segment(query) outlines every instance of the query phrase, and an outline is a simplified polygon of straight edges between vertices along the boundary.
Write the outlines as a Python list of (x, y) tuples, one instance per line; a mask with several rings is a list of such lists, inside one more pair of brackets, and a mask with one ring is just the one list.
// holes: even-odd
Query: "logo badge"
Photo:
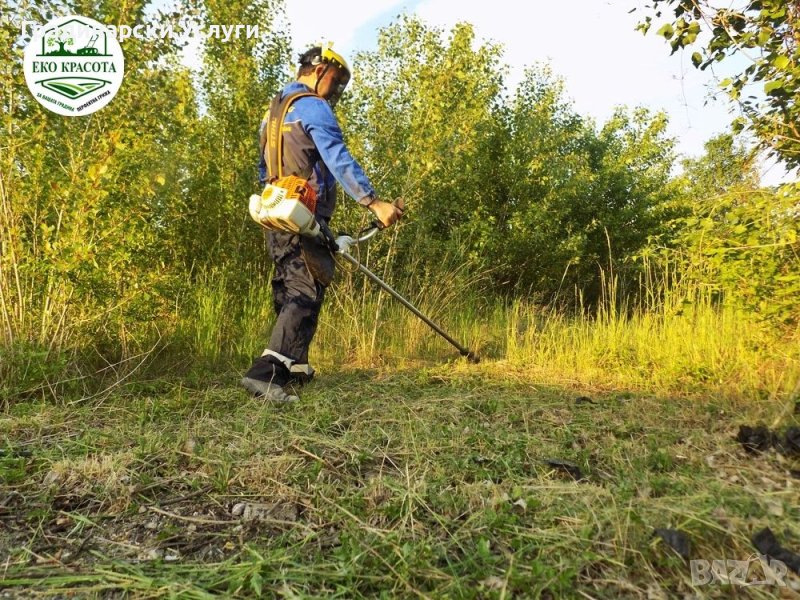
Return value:
[(85, 116), (100, 110), (112, 100), (120, 88), (124, 73), (124, 56), (121, 46), (112, 33), (104, 25), (86, 17), (73, 15), (54, 19), (35, 33), (25, 50), (24, 71), (26, 82), (34, 98), (48, 110), (64, 116)]

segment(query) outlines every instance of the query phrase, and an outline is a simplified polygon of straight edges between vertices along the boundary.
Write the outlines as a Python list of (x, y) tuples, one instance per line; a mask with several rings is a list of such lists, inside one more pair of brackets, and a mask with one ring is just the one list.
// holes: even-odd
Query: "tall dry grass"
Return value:
[[(575, 310), (559, 310), (519, 298), (507, 302), (493, 295), (485, 273), (468, 273), (454, 256), (434, 278), (421, 276), (423, 269), (412, 269), (408, 276), (391, 279), (388, 271), (378, 270), (395, 289), (498, 372), (561, 381), (572, 381), (609, 388), (647, 390), (677, 394), (710, 391), (760, 402), (788, 401), (800, 394), (800, 338), (797, 331), (778, 330), (753, 315), (722, 303), (706, 290), (680, 281), (675, 273), (661, 272), (649, 264), (643, 273), (635, 299), (622, 293), (618, 277), (610, 270), (604, 274), (602, 301), (589, 311), (576, 295)], [(415, 316), (348, 265), (341, 265), (337, 281), (329, 290), (309, 359), (325, 373), (346, 366), (396, 367), (458, 359), (458, 352)], [(253, 276), (248, 290), (240, 293), (225, 274), (216, 270), (199, 276), (186, 299), (177, 304), (171, 321), (160, 328), (167, 351), (159, 353), (158, 369), (149, 369), (150, 377), (180, 373), (171, 369), (176, 364), (202, 367), (205, 374), (245, 370), (251, 358), (262, 353), (274, 319), (269, 278)], [(6, 392), (14, 389), (13, 378), (26, 370), (27, 385), (31, 387), (31, 363), (55, 359), (45, 354), (28, 354), (27, 366), (21, 362), (2, 366)], [(14, 290), (12, 277), (5, 276), (6, 294)], [(3, 323), (18, 318), (4, 308)], [(153, 327), (153, 323), (132, 324), (130, 328)], [(370, 257), (367, 252), (360, 258), (369, 265)], [(46, 387), (55, 387), (50, 377)]]

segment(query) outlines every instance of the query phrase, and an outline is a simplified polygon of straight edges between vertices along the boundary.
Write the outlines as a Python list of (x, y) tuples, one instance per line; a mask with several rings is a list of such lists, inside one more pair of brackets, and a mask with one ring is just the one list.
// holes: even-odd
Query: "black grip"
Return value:
[(326, 222), (318, 219), (318, 223), (322, 234), (323, 242), (331, 251), (334, 255), (339, 249), (334, 236), (332, 232)]

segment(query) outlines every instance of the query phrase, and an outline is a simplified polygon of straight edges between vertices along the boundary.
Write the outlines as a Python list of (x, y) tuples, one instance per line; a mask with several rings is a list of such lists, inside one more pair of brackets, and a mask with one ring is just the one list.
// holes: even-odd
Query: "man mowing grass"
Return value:
[[(351, 71), (344, 58), (327, 45), (313, 47), (300, 56), (297, 80), (288, 84), (276, 97), (261, 124), (260, 139), (261, 154), (259, 167), (261, 183), (276, 184), (285, 174), (299, 178), (310, 188), (308, 196), (313, 198), (312, 209), (317, 220), (327, 225), (335, 208), (337, 180), (351, 197), (371, 211), (384, 226), (389, 226), (402, 216), (402, 207), (377, 199), (374, 188), (345, 145), (342, 133), (332, 109), (350, 80)], [(284, 391), (284, 386), (292, 380), (308, 381), (314, 374), (308, 362), (308, 349), (315, 333), (326, 287), (332, 282), (335, 260), (328, 247), (318, 240), (283, 231), (268, 231), (268, 249), (276, 267), (272, 282), (274, 307), (278, 316), (267, 348), (254, 362), (241, 381), (242, 386), (251, 394), (276, 402), (293, 402), (299, 398)]]

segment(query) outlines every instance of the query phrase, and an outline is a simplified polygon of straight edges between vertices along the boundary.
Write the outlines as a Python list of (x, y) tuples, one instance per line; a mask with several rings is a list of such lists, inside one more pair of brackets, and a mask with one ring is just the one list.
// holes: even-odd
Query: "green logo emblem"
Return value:
[(58, 78), (47, 80), (43, 80), (40, 82), (45, 88), (62, 95), (70, 99), (77, 99), (110, 83), (104, 80), (74, 77), (72, 78)]
[(118, 42), (105, 26), (91, 19), (78, 16), (69, 16), (56, 19), (37, 31), (26, 49), (24, 66), (26, 81), (35, 98), (49, 110), (65, 116), (80, 116), (93, 113), (109, 103), (120, 87), (124, 71), (124, 56)]

